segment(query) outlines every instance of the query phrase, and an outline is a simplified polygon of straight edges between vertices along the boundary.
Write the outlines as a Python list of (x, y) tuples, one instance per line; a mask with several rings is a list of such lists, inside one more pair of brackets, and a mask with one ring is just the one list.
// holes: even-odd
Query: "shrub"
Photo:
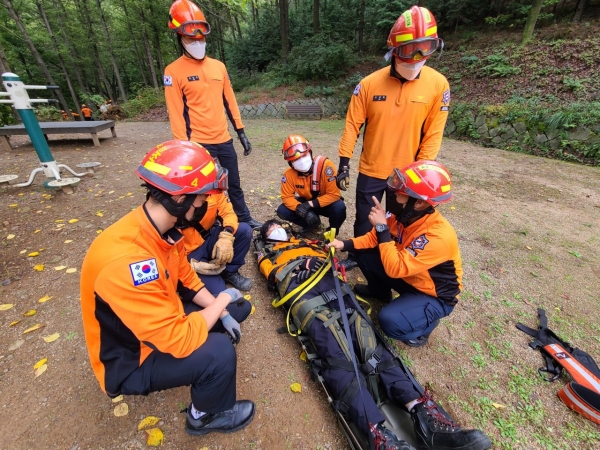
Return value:
[(61, 121), (62, 115), (59, 109), (53, 106), (45, 105), (41, 105), (35, 107), (34, 111), (38, 121), (42, 122), (45, 121)]
[(492, 77), (507, 77), (511, 75), (515, 75), (520, 73), (521, 69), (518, 67), (514, 67), (509, 64), (509, 58), (503, 55), (496, 54), (492, 55), (488, 55), (486, 58), (487, 65), (483, 66), (481, 69), (484, 75)]
[(135, 117), (149, 110), (154, 107), (165, 105), (164, 88), (155, 89), (150, 87), (146, 87), (141, 89), (140, 89), (135, 97), (131, 97), (127, 102), (121, 105), (127, 117)]
[(17, 123), (16, 122), (11, 110), (12, 109), (9, 105), (3, 104), (5, 105), (0, 105), (0, 126), (4, 126), (9, 125)]

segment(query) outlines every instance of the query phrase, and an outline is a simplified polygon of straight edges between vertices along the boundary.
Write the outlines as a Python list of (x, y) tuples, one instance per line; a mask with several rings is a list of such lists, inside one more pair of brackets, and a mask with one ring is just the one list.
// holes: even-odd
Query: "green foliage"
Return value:
[(148, 87), (140, 89), (135, 97), (132, 96), (127, 102), (121, 105), (128, 117), (135, 117), (149, 110), (154, 107), (165, 105), (164, 89), (160, 88), (156, 89)]
[(292, 49), (288, 58), (288, 64), (284, 68), (284, 73), (294, 77), (298, 80), (333, 79), (356, 63), (356, 57), (349, 47), (345, 44), (328, 39), (320, 35), (308, 39)]
[(91, 107), (91, 105), (95, 105), (95, 106), (99, 107), (104, 103), (105, 99), (101, 95), (97, 94), (91, 94), (80, 92), (79, 95), (82, 101), (82, 103), (86, 104)]
[(481, 68), (481, 70), (485, 76), (494, 77), (507, 77), (511, 75), (515, 75), (520, 73), (521, 69), (518, 67), (514, 67), (510, 65), (509, 58), (503, 55), (499, 54), (494, 54), (492, 55), (488, 55), (485, 60), (487, 64)]
[(53, 106), (45, 105), (39, 105), (41, 106), (36, 106), (34, 110), (37, 120), (41, 122), (46, 121), (60, 121), (62, 117), (62, 114), (59, 109)]
[(12, 107), (6, 104), (2, 104), (1, 106), (0, 104), (0, 126), (4, 126), (13, 124), (17, 123), (12, 113)]

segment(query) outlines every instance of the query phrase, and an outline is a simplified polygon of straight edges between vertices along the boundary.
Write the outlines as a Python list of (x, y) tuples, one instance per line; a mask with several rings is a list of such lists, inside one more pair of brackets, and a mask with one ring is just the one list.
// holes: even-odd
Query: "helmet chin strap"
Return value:
[(184, 219), (187, 213), (195, 200), (196, 195), (185, 195), (184, 202), (178, 203), (168, 194), (152, 186), (148, 186), (149, 190), (149, 194), (161, 204), (169, 214), (179, 219)]

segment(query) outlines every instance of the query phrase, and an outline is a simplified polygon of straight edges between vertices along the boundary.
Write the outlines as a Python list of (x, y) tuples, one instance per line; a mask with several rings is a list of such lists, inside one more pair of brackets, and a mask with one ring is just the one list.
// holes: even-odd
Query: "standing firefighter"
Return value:
[[(339, 188), (345, 190), (349, 187), (350, 162), (358, 136), (363, 125), (363, 146), (358, 169), (359, 173), (356, 186), (356, 216), (354, 226), (354, 236), (361, 236), (371, 229), (368, 217), (375, 196), (380, 202), (386, 189), (386, 180), (391, 167), (403, 167), (414, 161), (423, 159), (434, 160), (439, 152), (450, 103), (450, 92), (448, 82), (443, 75), (425, 65), (426, 60), (438, 49), (443, 49), (443, 41), (438, 38), (435, 17), (425, 8), (413, 6), (398, 18), (390, 32), (387, 43), (389, 50), (385, 58), (394, 57), (390, 67), (383, 68), (366, 77), (356, 86), (349, 105), (344, 132), (339, 145), (340, 160), (337, 178)], [(397, 206), (392, 195), (386, 197), (386, 209), (392, 212)], [(350, 255), (344, 264), (348, 270), (356, 266), (355, 257)]]
[(190, 0), (175, 0), (170, 9), (168, 26), (177, 33), (177, 38), (184, 55), (166, 67), (164, 75), (165, 94), (173, 138), (201, 143), (222, 166), (229, 171), (229, 194), (235, 212), (240, 222), (246, 222), (251, 228), (260, 227), (260, 223), (252, 218), (245, 201), (240, 181), (237, 156), (228, 130), (227, 116), (234, 128), (244, 149), (244, 155), (248, 156), (253, 149), (245, 133), (239, 110), (224, 63), (206, 56), (206, 36), (212, 31), (202, 11)]
[(84, 120), (87, 121), (93, 121), (92, 114), (93, 116), (93, 112), (88, 106), (87, 108), (86, 104), (82, 104), (81, 107), (81, 111), (84, 117)]

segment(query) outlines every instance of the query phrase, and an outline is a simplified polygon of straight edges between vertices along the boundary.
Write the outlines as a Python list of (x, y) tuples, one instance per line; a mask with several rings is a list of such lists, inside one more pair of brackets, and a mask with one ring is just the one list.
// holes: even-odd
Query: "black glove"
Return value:
[(313, 227), (318, 225), (321, 223), (319, 217), (314, 211), (310, 210), (309, 210), (305, 216), (305, 220), (309, 226)]
[(322, 260), (315, 258), (309, 258), (305, 263), (301, 264), (300, 269), (296, 275), (296, 280), (300, 283), (304, 283), (312, 274), (320, 269), (324, 264)]
[(308, 212), (312, 210), (312, 209), (311, 205), (307, 202), (301, 202), (296, 208), (296, 213), (299, 217), (304, 218), (307, 216)]
[(238, 131), (238, 135), (240, 142), (244, 149), (244, 156), (248, 156), (251, 152), (252, 151), (252, 147), (248, 139), (245, 134), (244, 130), (243, 129)]
[(349, 178), (350, 174), (349, 158), (340, 157), (340, 161), (338, 169), (338, 173), (336, 179), (336, 183), (339, 189), (346, 191), (350, 184)]

